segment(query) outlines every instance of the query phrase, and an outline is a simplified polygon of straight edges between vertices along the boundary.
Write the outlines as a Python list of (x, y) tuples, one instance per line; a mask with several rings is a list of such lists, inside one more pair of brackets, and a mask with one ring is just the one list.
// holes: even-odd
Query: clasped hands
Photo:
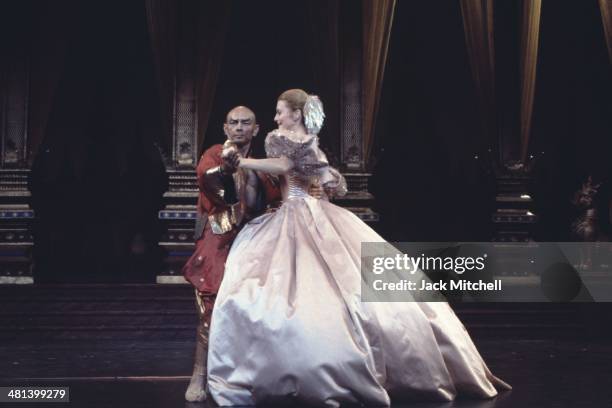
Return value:
[[(225, 141), (221, 155), (222, 162), (221, 167), (223, 173), (227, 174), (231, 174), (235, 173), (240, 163), (242, 156), (234, 144), (228, 141)], [(309, 188), (309, 194), (315, 198), (320, 199), (328, 199), (329, 192), (328, 194), (324, 188), (317, 183), (313, 183)], [(268, 133), (284, 134), (286, 135), (290, 133), (282, 130), (278, 129)]]
[(237, 169), (239, 165), (241, 156), (238, 150), (235, 145), (228, 141), (226, 141), (223, 146), (223, 149), (221, 155), (222, 162), (221, 167), (222, 171), (226, 174), (233, 174)]
[[(227, 140), (224, 144), (221, 156), (222, 162), (222, 171), (227, 174), (233, 174), (239, 166), (242, 156), (236, 146), (231, 141)], [(268, 133), (268, 136), (273, 135), (282, 135), (286, 137), (300, 139), (306, 136), (304, 134), (279, 128)]]

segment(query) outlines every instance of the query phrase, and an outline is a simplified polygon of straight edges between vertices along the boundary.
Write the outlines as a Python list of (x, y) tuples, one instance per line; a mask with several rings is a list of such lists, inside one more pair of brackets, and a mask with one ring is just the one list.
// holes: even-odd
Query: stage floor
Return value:
[[(0, 350), (0, 386), (36, 385), (57, 386), (69, 386), (71, 402), (67, 404), (53, 404), (53, 406), (88, 407), (145, 407), (149, 408), (206, 407), (213, 404), (190, 404), (185, 402), (183, 396), (188, 380), (187, 375), (191, 369), (193, 343), (182, 341), (140, 341), (136, 342), (108, 341), (100, 342), (64, 341), (22, 344), (3, 344)], [(450, 403), (424, 403), (394, 404), (393, 407), (474, 407), (483, 408), (532, 407), (612, 407), (612, 378), (609, 371), (612, 366), (612, 343), (571, 339), (555, 340), (525, 340), (488, 338), (475, 340), (483, 356), (494, 373), (513, 385), (513, 390), (488, 401), (460, 400)], [(14, 405), (23, 408), (31, 404), (19, 403)], [(10, 405), (0, 404), (2, 408)]]
[[(186, 285), (0, 285), (0, 386), (70, 386), (70, 404), (53, 404), (53, 406), (86, 407), (144, 407), (149, 408), (204, 407), (208, 404), (185, 404), (184, 397), (192, 367), (197, 318), (192, 289)], [(568, 304), (458, 304), (453, 306), (467, 328), (492, 372), (512, 385), (514, 389), (488, 401), (460, 400), (451, 403), (397, 403), (396, 407), (474, 407), (483, 408), (612, 407), (612, 303)], [(29, 405), (40, 408), (41, 404), (12, 404), (24, 408)], [(7, 403), (0, 403), (0, 408), (9, 407)]]

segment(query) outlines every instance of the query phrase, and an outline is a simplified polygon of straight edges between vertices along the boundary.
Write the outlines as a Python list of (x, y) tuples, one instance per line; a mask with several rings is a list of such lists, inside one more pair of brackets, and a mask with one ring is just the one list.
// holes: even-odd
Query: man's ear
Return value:
[(257, 136), (258, 133), (260, 128), (259, 125), (260, 124), (255, 124), (253, 132), (253, 137)]
[(226, 123), (224, 123), (223, 128), (224, 133), (229, 140), (229, 135), (228, 124)]

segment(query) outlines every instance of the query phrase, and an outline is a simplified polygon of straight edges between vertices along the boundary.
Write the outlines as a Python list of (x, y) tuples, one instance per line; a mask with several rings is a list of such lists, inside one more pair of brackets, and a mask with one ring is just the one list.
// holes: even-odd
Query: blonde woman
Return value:
[(283, 204), (276, 212), (256, 218), (244, 227), (235, 240), (226, 263), (225, 276), (218, 294), (212, 318), (209, 359), (208, 383), (211, 394), (219, 405), (246, 405), (301, 402), (314, 405), (335, 406), (354, 403), (369, 406), (388, 406), (392, 400), (421, 399), (449, 401), (459, 394), (488, 399), (509, 386), (491, 374), (463, 326), (447, 303), (375, 303), (360, 302), (360, 250), (362, 242), (385, 242), (379, 235), (349, 211), (324, 200), (318, 200), (308, 195), (308, 187), (314, 178), (330, 194), (345, 194), (347, 185), (339, 172), (331, 168), (318, 146), (318, 134), (324, 118), (321, 101), (299, 89), (285, 91), (278, 99), (275, 118), (278, 128), (268, 134), (265, 144), (268, 159), (237, 158), (240, 167), (280, 175)]

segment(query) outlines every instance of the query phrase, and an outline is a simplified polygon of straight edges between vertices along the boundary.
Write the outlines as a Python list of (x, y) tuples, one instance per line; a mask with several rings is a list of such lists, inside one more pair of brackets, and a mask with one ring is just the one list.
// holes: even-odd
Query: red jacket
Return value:
[[(241, 226), (234, 227), (229, 231), (222, 234), (214, 234), (208, 221), (202, 235), (196, 242), (196, 247), (194, 252), (183, 268), (184, 277), (201, 292), (212, 294), (217, 294), (223, 276), (225, 262), (231, 246)], [(215, 178), (207, 176), (207, 172), (222, 164), (221, 155), (223, 147), (220, 143), (207, 149), (201, 157), (196, 170), (198, 184), (200, 192), (197, 205), (198, 213), (202, 215), (210, 215), (219, 214), (229, 209), (229, 205), (225, 202)], [(267, 203), (280, 202), (281, 195), (279, 187), (270, 176), (258, 173), (258, 177)]]

